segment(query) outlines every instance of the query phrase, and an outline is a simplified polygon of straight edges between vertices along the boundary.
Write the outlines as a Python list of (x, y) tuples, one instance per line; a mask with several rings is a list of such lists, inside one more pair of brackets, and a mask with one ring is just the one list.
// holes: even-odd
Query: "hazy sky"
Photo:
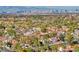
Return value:
[(25, 6), (23, 5), (28, 6), (78, 6), (79, 4), (79, 0), (0, 0), (0, 6), (6, 6), (4, 5), (9, 6)]

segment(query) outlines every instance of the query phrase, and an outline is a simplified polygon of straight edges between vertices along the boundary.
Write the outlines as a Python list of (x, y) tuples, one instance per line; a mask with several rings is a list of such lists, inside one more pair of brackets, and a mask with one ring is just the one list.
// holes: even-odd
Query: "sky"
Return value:
[(15, 5), (20, 6), (25, 6), (23, 5), (28, 6), (78, 6), (79, 4), (79, 0), (0, 0), (0, 6), (17, 6)]

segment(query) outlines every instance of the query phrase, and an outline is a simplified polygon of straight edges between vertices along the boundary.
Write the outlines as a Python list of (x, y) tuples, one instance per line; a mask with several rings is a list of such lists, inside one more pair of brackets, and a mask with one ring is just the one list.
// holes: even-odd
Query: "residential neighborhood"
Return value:
[(6, 15), (0, 15), (0, 52), (78, 52), (79, 50), (79, 14), (74, 14), (74, 13), (72, 14), (61, 14), (55, 15), (57, 14), (53, 15), (17, 15), (19, 16), (15, 15), (10, 15), (12, 14)]

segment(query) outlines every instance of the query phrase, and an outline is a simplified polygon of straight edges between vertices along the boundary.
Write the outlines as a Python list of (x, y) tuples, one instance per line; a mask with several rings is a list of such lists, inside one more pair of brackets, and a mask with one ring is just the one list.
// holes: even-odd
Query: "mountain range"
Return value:
[(0, 14), (31, 14), (29, 13), (33, 14), (31, 13), (36, 14), (45, 13), (43, 14), (48, 13), (79, 13), (79, 6), (0, 6)]

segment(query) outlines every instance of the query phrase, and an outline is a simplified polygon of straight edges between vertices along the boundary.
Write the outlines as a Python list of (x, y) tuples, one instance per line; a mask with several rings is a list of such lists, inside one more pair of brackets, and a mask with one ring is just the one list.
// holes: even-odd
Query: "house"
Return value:
[(4, 41), (6, 38), (4, 36), (0, 36), (0, 41)]
[(12, 40), (11, 41), (12, 45), (14, 45), (18, 42), (14, 39)]

